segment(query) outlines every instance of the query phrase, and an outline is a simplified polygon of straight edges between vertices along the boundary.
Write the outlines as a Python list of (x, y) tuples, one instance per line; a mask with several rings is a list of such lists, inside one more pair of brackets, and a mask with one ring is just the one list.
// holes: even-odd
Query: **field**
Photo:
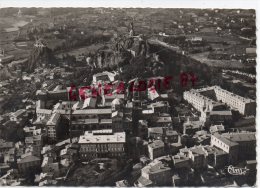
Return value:
[(63, 57), (62, 56), (62, 54), (67, 54), (72, 55), (76, 57), (82, 54), (86, 54), (95, 52), (95, 51), (104, 46), (104, 45), (100, 43), (101, 44), (95, 44), (88, 46), (78, 48), (68, 51), (60, 53), (57, 53), (55, 56), (59, 58)]
[(210, 66), (215, 67), (230, 68), (234, 68), (241, 69), (245, 67), (241, 62), (234, 60), (217, 60), (207, 59), (209, 52), (202, 52), (204, 53), (190, 54), (189, 56), (194, 59), (202, 63), (204, 63)]
[(1, 30), (0, 39), (0, 49), (4, 49), (6, 54), (9, 55), (14, 55), (16, 60), (16, 58), (21, 59), (19, 58), (24, 58), (28, 57), (29, 51), (29, 49), (25, 48), (17, 48), (17, 47), (13, 41), (18, 35), (18, 33), (19, 27), (23, 27), (27, 24), (29, 23), (29, 18), (5, 17), (1, 17), (0, 20), (0, 26)]
[(22, 27), (29, 23), (28, 20), (29, 19), (21, 19), (14, 17), (4, 17), (6, 18), (1, 17), (0, 20), (0, 28), (5, 30), (7, 33), (9, 29), (10, 31), (15, 30), (17, 31), (19, 27)]

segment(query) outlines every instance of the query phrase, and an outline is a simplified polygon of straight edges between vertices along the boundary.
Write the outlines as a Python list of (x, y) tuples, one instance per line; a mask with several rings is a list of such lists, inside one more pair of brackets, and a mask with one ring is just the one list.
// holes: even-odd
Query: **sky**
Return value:
[(244, 9), (255, 8), (259, 5), (258, 0), (159, 0), (161, 1), (155, 0), (75, 0), (19, 0), (0, 0), (0, 7), (144, 7), (151, 7), (156, 8), (154, 7), (171, 8), (242, 8)]

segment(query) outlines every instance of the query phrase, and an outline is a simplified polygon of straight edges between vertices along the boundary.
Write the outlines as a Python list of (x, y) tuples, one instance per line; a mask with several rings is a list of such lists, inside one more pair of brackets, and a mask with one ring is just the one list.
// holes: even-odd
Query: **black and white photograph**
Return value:
[(256, 10), (240, 8), (181, 8), (75, 7), (38, 7), (32, 3), (30, 7), (2, 7), (0, 2), (0, 186), (25, 186), (142, 187), (178, 187), (191, 186), (195, 187), (222, 186), (249, 187), (256, 186), (257, 165), (256, 108), (257, 53), (256, 42)]

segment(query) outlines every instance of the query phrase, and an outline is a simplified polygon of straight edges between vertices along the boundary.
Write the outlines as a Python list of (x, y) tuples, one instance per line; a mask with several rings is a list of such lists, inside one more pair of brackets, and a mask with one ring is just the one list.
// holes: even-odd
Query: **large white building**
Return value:
[(224, 103), (231, 107), (232, 109), (237, 110), (242, 114), (247, 116), (251, 115), (255, 115), (256, 111), (256, 103), (254, 100), (246, 98), (240, 96), (223, 89), (221, 87), (217, 86), (211, 86), (213, 87), (208, 87), (200, 89), (193, 89), (189, 91), (184, 92), (184, 99), (194, 106), (194, 108), (198, 110), (198, 111), (202, 111), (204, 106), (208, 106), (210, 111), (219, 107)]
[(256, 137), (255, 132), (242, 132), (238, 133), (225, 133), (221, 134), (215, 133), (215, 134), (211, 136), (211, 145), (216, 147), (219, 148), (225, 152), (229, 154), (229, 161), (232, 163), (237, 163), (239, 159), (248, 160), (246, 159), (251, 159), (255, 158), (256, 152), (255, 147), (256, 149)]
[[(47, 109), (44, 105), (42, 100), (38, 100), (36, 104), (37, 121), (34, 123), (40, 122), (44, 123), (46, 120), (47, 134), (48, 138), (55, 140), (57, 139), (56, 131), (57, 127), (62, 125), (60, 123), (63, 118), (69, 120), (71, 116), (71, 121), (70, 130), (73, 136), (78, 136), (82, 135), (86, 131), (90, 130), (113, 129), (113, 131), (118, 131), (118, 132), (122, 131), (122, 126), (123, 126), (121, 122), (116, 123), (116, 118), (111, 117), (113, 112), (112, 108), (107, 108), (89, 107), (82, 109), (84, 102), (82, 101), (65, 101), (56, 103), (52, 109)], [(114, 110), (118, 110), (118, 108), (114, 107)]]
[(205, 106), (205, 105), (209, 107), (209, 110), (212, 110), (214, 106), (220, 105), (220, 103), (213, 100), (201, 94), (198, 90), (192, 89), (192, 90), (184, 92), (184, 96), (183, 96), (185, 100), (189, 102), (196, 110), (201, 111), (202, 111)]
[(48, 138), (50, 138), (52, 140), (56, 140), (57, 136), (56, 138), (56, 130), (58, 125), (60, 121), (60, 114), (58, 113), (53, 113), (50, 118), (48, 122), (46, 123), (47, 129), (47, 134)]
[(113, 133), (112, 129), (108, 130), (102, 130), (90, 131), (86, 131), (84, 135), (80, 136), (78, 143), (79, 143), (80, 147), (80, 157), (83, 159), (89, 160), (95, 158), (113, 157), (115, 158), (123, 156), (125, 152), (125, 145), (126, 139), (125, 132), (119, 132)]
[(241, 114), (246, 115), (255, 115), (256, 111), (256, 103), (254, 100), (242, 97), (238, 95), (232, 93), (219, 87), (220, 86), (214, 86), (214, 90), (217, 98), (217, 100), (221, 101), (224, 103), (225, 103), (231, 107), (238, 110)]

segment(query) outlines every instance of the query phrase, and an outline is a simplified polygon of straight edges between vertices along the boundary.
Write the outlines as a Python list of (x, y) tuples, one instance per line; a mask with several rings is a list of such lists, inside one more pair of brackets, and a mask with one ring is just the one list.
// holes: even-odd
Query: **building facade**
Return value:
[(148, 148), (149, 158), (152, 160), (159, 157), (164, 155), (165, 152), (164, 147), (164, 142), (160, 140), (155, 140), (155, 141), (149, 144), (148, 143)]
[(165, 164), (160, 161), (156, 160), (154, 160), (146, 166), (141, 170), (141, 176), (148, 180), (152, 181), (153, 183), (153, 185), (166, 185), (171, 183), (171, 176), (172, 178), (171, 168)]
[(125, 153), (125, 144), (126, 140), (125, 136), (125, 132), (118, 132), (114, 133), (111, 129), (109, 130), (108, 130), (86, 131), (84, 135), (80, 136), (79, 141), (80, 148), (79, 153), (80, 153), (80, 157), (85, 160), (90, 160), (95, 158), (99, 158), (110, 157), (115, 158), (122, 157)]
[(27, 172), (31, 170), (29, 169), (35, 169), (40, 167), (41, 165), (41, 159), (35, 156), (31, 155), (27, 156), (17, 161), (18, 168), (20, 172)]
[(225, 133), (221, 134), (221, 135), (217, 133), (211, 136), (211, 145), (221, 149), (222, 150), (229, 154), (229, 159), (231, 163), (236, 163), (240, 161), (238, 160), (249, 160), (254, 158), (256, 154), (256, 140), (255, 133), (253, 132), (242, 132), (240, 133)]
[[(202, 111), (204, 106), (208, 106), (210, 111), (214, 110), (214, 106), (216, 106), (220, 103), (224, 103), (231, 107), (232, 109), (237, 110), (243, 115), (248, 116), (257, 114), (256, 113), (256, 103), (254, 100), (246, 98), (240, 96), (223, 89), (221, 87), (217, 86), (214, 86), (205, 88), (197, 89), (193, 89), (189, 91), (184, 92), (183, 98), (187, 101), (194, 106), (193, 107), (199, 111)], [(220, 102), (215, 102), (218, 101)]]

